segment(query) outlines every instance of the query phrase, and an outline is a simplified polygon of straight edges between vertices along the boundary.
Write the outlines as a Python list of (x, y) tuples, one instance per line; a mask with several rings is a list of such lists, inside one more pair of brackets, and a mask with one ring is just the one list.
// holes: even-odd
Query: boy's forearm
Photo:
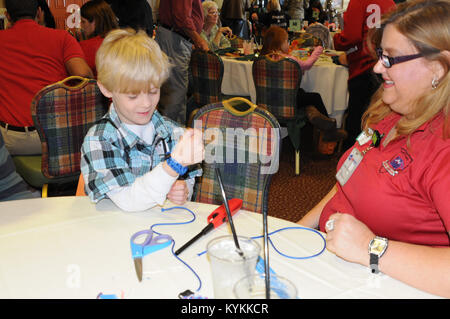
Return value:
[(140, 211), (152, 208), (157, 205), (163, 205), (169, 191), (176, 180), (178, 175), (174, 176), (168, 175), (161, 164), (154, 168), (154, 169), (142, 176), (137, 178), (132, 185), (123, 187), (119, 189), (114, 190), (107, 193), (108, 197), (120, 208), (125, 211)]

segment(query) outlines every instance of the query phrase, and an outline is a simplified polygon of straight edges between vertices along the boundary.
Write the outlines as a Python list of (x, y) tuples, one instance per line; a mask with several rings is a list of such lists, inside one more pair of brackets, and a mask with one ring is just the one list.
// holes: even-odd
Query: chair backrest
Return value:
[(221, 88), (224, 70), (223, 62), (220, 56), (210, 51), (206, 52), (201, 50), (194, 50), (191, 55), (190, 66), (193, 79), (193, 93), (194, 101), (199, 107), (208, 104), (217, 102), (221, 100)]
[(256, 104), (267, 109), (279, 120), (292, 120), (296, 118), (297, 112), (297, 94), (300, 87), (302, 76), (302, 72), (298, 63), (292, 59), (277, 55), (259, 56), (254, 62), (252, 67), (253, 79), (256, 91)]
[(321, 45), (326, 49), (334, 49), (333, 38), (332, 40), (331, 34), (328, 28), (322, 24), (318, 23), (315, 24), (311, 25), (305, 30), (305, 31), (321, 41)]
[(85, 185), (83, 175), (81, 172), (80, 174), (77, 186), (76, 193), (75, 195), (78, 196), (87, 196), (86, 192), (85, 191)]
[(232, 48), (238, 49), (239, 48), (243, 48), (243, 44), (245, 40), (241, 37), (234, 35), (233, 34), (229, 40)]
[(203, 164), (203, 174), (198, 183), (196, 183), (193, 199), (198, 202), (214, 204), (222, 204), (223, 200), (215, 172), (216, 166), (220, 170), (224, 186), (228, 199), (239, 198), (243, 200), (243, 209), (260, 213), (267, 211), (268, 194), (272, 175), (278, 171), (280, 140), (280, 127), (278, 122), (272, 114), (243, 98), (237, 97), (217, 103), (204, 106), (194, 115), (194, 127), (203, 129), (205, 141), (205, 160)]
[(48, 178), (64, 177), (80, 174), (81, 146), (84, 138), (89, 128), (107, 112), (109, 101), (100, 92), (95, 80), (73, 76), (43, 88), (34, 96), (31, 106), (31, 111), (34, 124), (40, 136), (42, 147), (42, 173)]

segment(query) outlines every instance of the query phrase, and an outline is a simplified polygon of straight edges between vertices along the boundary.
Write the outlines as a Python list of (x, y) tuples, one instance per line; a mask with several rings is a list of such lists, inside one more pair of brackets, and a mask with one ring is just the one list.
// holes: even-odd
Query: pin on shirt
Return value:
[(379, 133), (377, 130), (373, 130), (369, 128), (368, 131), (368, 135), (364, 130), (357, 138), (358, 143), (362, 146), (370, 141), (372, 141), (370, 145), (365, 149), (361, 151), (356, 148), (357, 147), (353, 148), (350, 154), (341, 167), (337, 173), (336, 177), (341, 186), (344, 186), (349, 179), (353, 174), (361, 162), (364, 156), (370, 149), (375, 148), (379, 146), (384, 135)]

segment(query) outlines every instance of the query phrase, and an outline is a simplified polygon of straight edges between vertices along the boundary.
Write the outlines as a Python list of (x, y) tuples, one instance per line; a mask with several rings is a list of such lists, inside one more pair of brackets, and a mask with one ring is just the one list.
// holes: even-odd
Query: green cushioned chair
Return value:
[(17, 171), (27, 183), (36, 188), (42, 188), (42, 196), (46, 198), (48, 184), (61, 184), (78, 181), (80, 173), (81, 147), (84, 137), (90, 127), (106, 113), (109, 102), (101, 93), (95, 80), (73, 76), (43, 88), (35, 96), (32, 101), (31, 110), (33, 121), (41, 140), (42, 148), (42, 156), (12, 156)]

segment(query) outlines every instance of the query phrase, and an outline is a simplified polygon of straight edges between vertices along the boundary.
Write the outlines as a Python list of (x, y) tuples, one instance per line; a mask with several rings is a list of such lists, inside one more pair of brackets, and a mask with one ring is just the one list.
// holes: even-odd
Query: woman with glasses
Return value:
[(218, 23), (219, 19), (218, 6), (216, 2), (212, 1), (204, 1), (202, 4), (204, 16), (204, 22), (203, 29), (200, 36), (206, 40), (211, 51), (214, 51), (218, 49), (230, 47), (231, 45), (230, 41), (226, 38), (224, 34), (226, 34), (229, 38), (232, 34), (232, 30), (228, 27), (219, 27)]
[(344, 259), (370, 267), (375, 276), (380, 271), (407, 284), (440, 296), (450, 297), (450, 203), (449, 199), (450, 175), (450, 2), (446, 0), (411, 0), (398, 6), (397, 10), (387, 15), (371, 37), (377, 46), (378, 60), (373, 70), (382, 76), (383, 82), (363, 117), (363, 131), (352, 148), (347, 151), (340, 160), (337, 169), (337, 185), (298, 223), (327, 232), (327, 249)]

